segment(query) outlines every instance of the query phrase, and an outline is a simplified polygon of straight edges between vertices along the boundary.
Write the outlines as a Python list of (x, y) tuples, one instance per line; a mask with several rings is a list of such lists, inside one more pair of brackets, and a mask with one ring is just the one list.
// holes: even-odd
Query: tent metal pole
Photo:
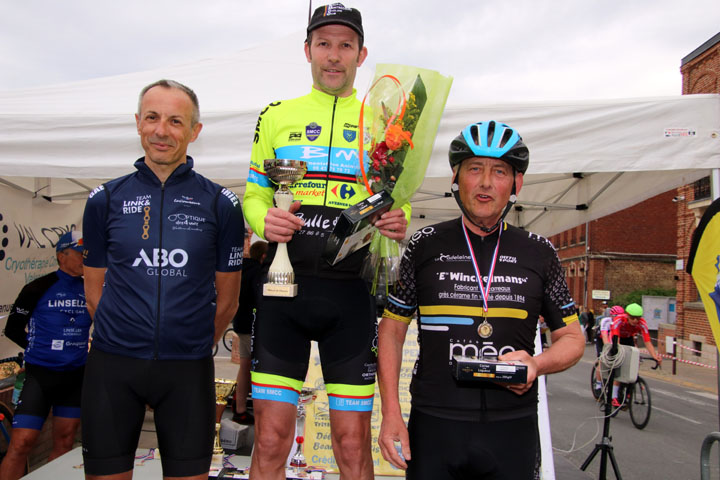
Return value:
[[(720, 198), (720, 169), (711, 169), (710, 181), (711, 185), (711, 194), (713, 201)], [(717, 377), (719, 397), (718, 395), (718, 414), (719, 412), (718, 421), (720, 427), (720, 350), (716, 350), (716, 363), (718, 375)], [(719, 453), (720, 455), (720, 448)]]

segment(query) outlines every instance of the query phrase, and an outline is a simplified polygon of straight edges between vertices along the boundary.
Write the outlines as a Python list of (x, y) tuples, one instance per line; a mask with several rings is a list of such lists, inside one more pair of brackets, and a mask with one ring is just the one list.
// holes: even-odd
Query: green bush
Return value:
[(624, 307), (631, 303), (636, 303), (642, 305), (642, 295), (655, 296), (659, 296), (676, 297), (676, 289), (649, 288), (647, 289), (638, 290), (616, 297), (608, 305), (620, 305)]

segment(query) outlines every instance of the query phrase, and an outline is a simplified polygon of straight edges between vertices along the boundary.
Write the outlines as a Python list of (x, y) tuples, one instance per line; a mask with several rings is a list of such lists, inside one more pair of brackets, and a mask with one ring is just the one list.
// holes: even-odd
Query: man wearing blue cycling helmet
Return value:
[[(584, 338), (578, 322), (577, 309), (571, 297), (555, 250), (547, 239), (503, 222), (523, 184), (523, 176), (529, 166), (529, 151), (517, 131), (502, 122), (488, 121), (469, 125), (450, 143), (449, 158), (453, 172), (452, 191), (463, 215), (459, 218), (424, 228), (413, 235), (401, 262), (400, 282), (389, 299), (379, 330), (379, 376), (383, 418), (379, 441), (383, 456), (398, 468), (407, 469), (407, 479), (455, 478), (460, 479), (533, 479), (538, 453), (537, 404), (537, 376), (567, 369), (578, 361), (584, 351)], [(452, 372), (452, 361), (455, 356), (494, 357), (501, 361), (520, 361), (527, 365), (526, 383), (459, 380)], [(403, 343), (410, 320), (417, 311), (420, 351), (411, 382), (412, 406), (407, 429), (403, 420), (399, 402), (398, 387)], [(552, 332), (552, 346), (535, 357), (534, 339), (540, 314)]]

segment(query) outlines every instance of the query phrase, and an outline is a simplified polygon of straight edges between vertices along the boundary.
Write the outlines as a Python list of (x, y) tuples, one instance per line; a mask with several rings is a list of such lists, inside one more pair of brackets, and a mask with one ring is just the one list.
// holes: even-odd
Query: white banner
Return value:
[(1, 271), (0, 306), (0, 327), (3, 331), (0, 341), (0, 358), (17, 355), (21, 348), (4, 337), (4, 328), (12, 305), (23, 286), (31, 281), (57, 269), (55, 246), (61, 235), (71, 230), (80, 230), (85, 201), (76, 201), (61, 205), (49, 202), (41, 196), (35, 197), (31, 194), (0, 185), (0, 267)]

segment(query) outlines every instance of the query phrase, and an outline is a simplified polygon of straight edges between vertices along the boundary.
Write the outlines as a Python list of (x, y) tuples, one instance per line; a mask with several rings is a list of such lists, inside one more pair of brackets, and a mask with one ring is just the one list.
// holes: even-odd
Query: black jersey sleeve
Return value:
[(547, 264), (544, 288), (544, 298), (541, 313), (545, 319), (547, 326), (553, 331), (568, 325), (578, 320), (577, 309), (576, 305), (569, 291), (559, 259), (551, 244), (547, 242), (548, 248), (552, 250)]
[(23, 287), (12, 307), (4, 330), (5, 336), (23, 349), (27, 348), (28, 343), (26, 329), (33, 312), (38, 302), (43, 295), (51, 286), (57, 282), (58, 278), (56, 273), (52, 272), (31, 282)]
[(399, 279), (395, 287), (394, 292), (388, 295), (388, 299), (387, 306), (383, 314), (384, 317), (391, 318), (409, 324), (415, 311), (417, 310), (416, 271), (415, 260), (419, 242), (421, 237), (416, 234), (411, 240), (403, 255), (400, 265)]

